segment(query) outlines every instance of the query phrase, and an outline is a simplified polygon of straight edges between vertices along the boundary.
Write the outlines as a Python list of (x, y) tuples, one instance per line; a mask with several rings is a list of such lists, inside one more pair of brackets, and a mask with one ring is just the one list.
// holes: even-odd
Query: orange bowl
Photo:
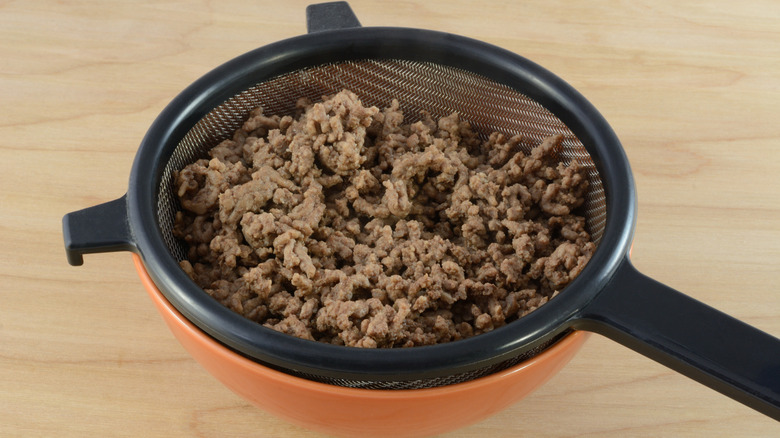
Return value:
[(283, 419), (306, 428), (340, 436), (405, 437), (429, 436), (457, 429), (479, 421), (504, 409), (523, 398), (542, 385), (565, 366), (582, 346), (588, 336), (587, 332), (575, 331), (534, 357), (505, 370), (477, 379), (461, 383), (432, 388), (404, 390), (381, 390), (348, 388), (307, 380), (274, 370), (237, 354), (203, 332), (190, 322), (169, 303), (150, 278), (140, 258), (133, 254), (135, 265), (142, 282), (167, 325), (184, 348), (210, 373), (231, 390), (260, 408)]

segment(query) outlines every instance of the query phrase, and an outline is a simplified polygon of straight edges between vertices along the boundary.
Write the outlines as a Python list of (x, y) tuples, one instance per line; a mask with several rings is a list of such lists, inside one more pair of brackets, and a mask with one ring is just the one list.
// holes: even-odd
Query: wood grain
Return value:
[[(82, 268), (67, 266), (59, 224), (64, 214), (123, 195), (136, 147), (153, 119), (179, 91), (217, 65), (253, 48), (305, 32), (304, 1), (64, 1), (0, 1), (0, 255), (0, 436), (318, 437), (266, 414), (229, 392), (195, 363), (172, 338), (143, 291), (127, 254), (90, 255)], [(633, 259), (642, 272), (776, 336), (780, 336), (780, 141), (780, 3), (772, 0), (724, 1), (504, 1), (482, 2), (429, 0), (388, 2), (351, 1), (362, 24), (431, 28), (484, 40), (530, 58), (564, 78), (595, 104), (620, 136), (635, 172), (640, 204)], [(584, 436), (778, 436), (778, 423), (599, 336), (593, 336), (573, 362), (542, 389), (506, 411), (447, 437)]]

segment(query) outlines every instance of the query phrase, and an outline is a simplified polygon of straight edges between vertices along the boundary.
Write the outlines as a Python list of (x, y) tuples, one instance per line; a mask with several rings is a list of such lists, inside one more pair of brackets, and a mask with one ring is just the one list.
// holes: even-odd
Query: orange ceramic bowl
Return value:
[(478, 379), (456, 384), (426, 389), (394, 390), (356, 389), (315, 382), (283, 373), (264, 366), (232, 351), (203, 332), (190, 322), (169, 303), (153, 282), (138, 255), (133, 255), (137, 271), (152, 300), (168, 326), (180, 343), (205, 369), (237, 394), (269, 413), (306, 428), (340, 436), (403, 437), (415, 437), (428, 436), (454, 430), (482, 420), (512, 405), (542, 385), (565, 366), (582, 346), (588, 336), (587, 332), (575, 331), (532, 358), (510, 368)]

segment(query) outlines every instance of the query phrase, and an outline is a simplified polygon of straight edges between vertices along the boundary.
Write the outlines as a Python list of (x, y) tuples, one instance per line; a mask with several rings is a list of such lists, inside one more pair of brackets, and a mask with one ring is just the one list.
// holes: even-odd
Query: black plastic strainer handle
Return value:
[(602, 334), (676, 371), (775, 419), (780, 421), (780, 340), (728, 315), (641, 274), (626, 258), (611, 281), (581, 312), (572, 327)]
[(355, 27), (360, 27), (361, 25), (358, 19), (346, 1), (337, 1), (336, 2), (320, 3), (307, 6), (306, 11), (306, 16), (307, 32), (310, 33), (328, 30), (341, 29)]
[(73, 266), (79, 266), (83, 264), (83, 254), (119, 251), (130, 251), (137, 252), (136, 244), (132, 236), (127, 209), (126, 195), (115, 200), (70, 213), (63, 217), (63, 235), (68, 263)]

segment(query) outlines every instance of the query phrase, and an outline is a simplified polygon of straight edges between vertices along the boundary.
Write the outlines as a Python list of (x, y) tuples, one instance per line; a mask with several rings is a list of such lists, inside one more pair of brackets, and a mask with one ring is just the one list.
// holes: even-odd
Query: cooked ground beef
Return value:
[(175, 183), (182, 210), (177, 213), (174, 234), (188, 244), (189, 254), (180, 266), (205, 291), (227, 307), (267, 327), (302, 338), (357, 347), (406, 347), (451, 341), (487, 332), (529, 313), (550, 300), (579, 274), (595, 250), (582, 216), (574, 213), (583, 202), (588, 183), (582, 167), (574, 160), (564, 165), (559, 157), (563, 136), (552, 136), (530, 149), (522, 137), (493, 133), (484, 142), (457, 113), (436, 121), (424, 112), (420, 121), (406, 125), (397, 100), (384, 110), (364, 106), (356, 95), (346, 90), (315, 103), (300, 100), (298, 117), (265, 115), (262, 108), (255, 109), (240, 129), (209, 152), (211, 159), (201, 159), (176, 173)]

